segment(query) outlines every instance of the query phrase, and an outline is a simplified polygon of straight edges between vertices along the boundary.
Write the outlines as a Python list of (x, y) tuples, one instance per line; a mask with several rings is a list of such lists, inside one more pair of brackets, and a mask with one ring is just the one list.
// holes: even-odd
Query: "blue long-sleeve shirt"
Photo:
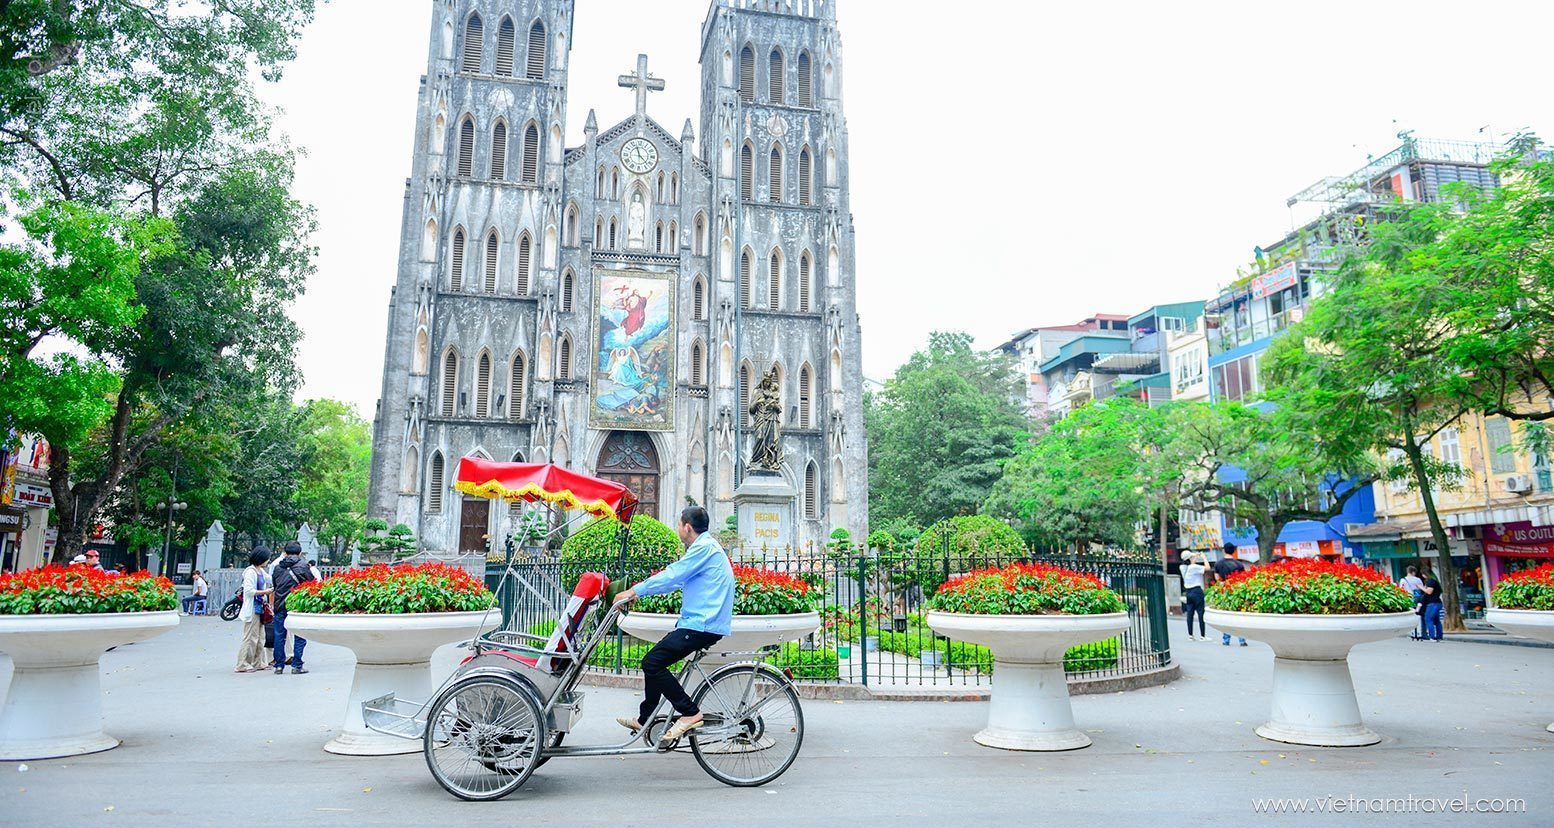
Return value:
[(729, 557), (710, 533), (702, 533), (689, 547), (681, 558), (665, 569), (649, 577), (632, 589), (639, 596), (659, 595), (682, 590), (682, 606), (677, 627), (724, 636), (730, 635), (735, 582)]

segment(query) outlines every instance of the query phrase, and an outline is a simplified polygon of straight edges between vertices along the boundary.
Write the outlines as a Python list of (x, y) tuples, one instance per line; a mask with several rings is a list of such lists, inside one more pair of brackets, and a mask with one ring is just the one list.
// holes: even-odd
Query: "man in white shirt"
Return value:
[(183, 615), (190, 615), (196, 602), (207, 597), (208, 591), (208, 584), (199, 571), (194, 571), (193, 576), (193, 588), (190, 596), (183, 599)]
[(1399, 582), (1399, 586), (1407, 592), (1417, 600), (1424, 589), (1424, 582), (1418, 575), (1417, 567), (1413, 566), (1407, 566), (1405, 577)]

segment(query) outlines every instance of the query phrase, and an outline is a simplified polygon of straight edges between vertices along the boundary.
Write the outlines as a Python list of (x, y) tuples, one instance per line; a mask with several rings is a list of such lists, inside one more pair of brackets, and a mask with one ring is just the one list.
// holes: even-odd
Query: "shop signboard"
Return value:
[(1526, 521), (1498, 526), (1485, 526), (1483, 532), (1484, 551), (1488, 554), (1506, 557), (1554, 557), (1554, 526), (1535, 526)]
[(1251, 282), (1251, 290), (1252, 298), (1257, 299), (1263, 298), (1279, 292), (1296, 284), (1298, 280), (1298, 274), (1295, 261), (1290, 261), (1264, 274), (1254, 277)]
[(52, 493), (49, 488), (28, 483), (15, 483), (12, 505), (25, 508), (51, 508), (54, 504)]

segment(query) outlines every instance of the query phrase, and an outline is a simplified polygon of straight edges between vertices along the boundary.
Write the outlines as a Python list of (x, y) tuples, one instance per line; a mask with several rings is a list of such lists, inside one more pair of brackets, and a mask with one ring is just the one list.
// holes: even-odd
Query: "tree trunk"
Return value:
[(55, 502), (55, 514), (58, 522), (56, 544), (49, 563), (65, 565), (76, 555), (81, 553), (85, 540), (85, 532), (79, 527), (79, 517), (75, 495), (70, 484), (71, 457), (68, 448), (61, 445), (52, 446), (49, 475), (51, 492)]
[(1284, 523), (1269, 523), (1267, 524), (1256, 524), (1258, 534), (1259, 564), (1266, 565), (1272, 562), (1272, 556), (1278, 535), (1282, 530)]
[(1421, 449), (1413, 435), (1409, 434), (1404, 437), (1404, 451), (1414, 473), (1438, 555), (1437, 579), (1441, 585), (1443, 608), (1442, 624), (1445, 630), (1459, 632), (1465, 629), (1462, 621), (1458, 591), (1458, 579), (1451, 556), (1449, 540), (1439, 519), (1434, 501), (1428, 474), (1423, 464)]

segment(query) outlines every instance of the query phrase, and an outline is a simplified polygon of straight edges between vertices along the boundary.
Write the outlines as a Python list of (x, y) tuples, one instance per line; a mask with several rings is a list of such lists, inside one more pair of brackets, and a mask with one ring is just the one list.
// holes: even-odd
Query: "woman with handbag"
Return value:
[(269, 660), (265, 657), (265, 632), (274, 616), (270, 601), (273, 589), (263, 568), (270, 558), (269, 549), (257, 546), (250, 554), (250, 566), (243, 572), (243, 601), (239, 616), (243, 624), (242, 639), (234, 672), (241, 673), (254, 672), (266, 669)]

